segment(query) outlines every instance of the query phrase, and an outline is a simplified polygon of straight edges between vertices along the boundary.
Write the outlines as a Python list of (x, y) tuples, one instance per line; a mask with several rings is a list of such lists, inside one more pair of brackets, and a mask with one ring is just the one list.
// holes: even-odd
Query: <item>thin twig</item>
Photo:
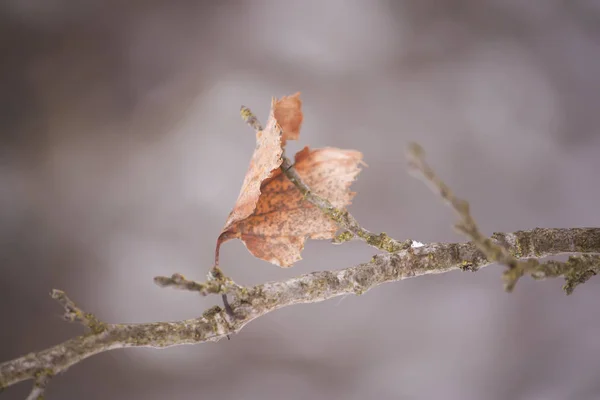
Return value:
[[(412, 239), (400, 242), (390, 237), (385, 233), (376, 234), (372, 233), (361, 226), (358, 222), (347, 210), (334, 207), (328, 200), (315, 194), (304, 182), (294, 167), (293, 163), (286, 157), (285, 152), (282, 155), (282, 162), (280, 169), (288, 178), (294, 184), (307, 200), (313, 204), (345, 230), (333, 240), (334, 243), (339, 244), (357, 237), (374, 247), (387, 252), (396, 252), (410, 247), (412, 243)], [(259, 131), (263, 130), (263, 126), (253, 112), (247, 106), (242, 106), (240, 112), (241, 116), (254, 130)]]
[(211, 294), (225, 294), (230, 292), (234, 292), (241, 287), (229, 279), (227, 280), (220, 280), (212, 279), (205, 282), (200, 282), (189, 280), (179, 273), (175, 273), (171, 277), (161, 276), (154, 277), (154, 281), (158, 286), (165, 287), (173, 287), (178, 289), (197, 292), (204, 296)]
[[(471, 214), (468, 202), (455, 196), (452, 191), (437, 175), (425, 160), (425, 153), (421, 146), (415, 143), (411, 143), (408, 148), (409, 165), (413, 172), (417, 172), (434, 191), (453, 208), (461, 220), (455, 227), (460, 232), (470, 238), (485, 255), (490, 260), (506, 265), (508, 268), (502, 276), (505, 283), (505, 290), (509, 292), (513, 290), (520, 277), (526, 274), (531, 274), (535, 276), (536, 271), (541, 270), (546, 271), (545, 276), (551, 271), (556, 271), (555, 276), (564, 275), (568, 278), (564, 289), (568, 294), (572, 293), (574, 287), (600, 272), (598, 268), (598, 256), (588, 256), (584, 258), (577, 256), (571, 256), (567, 262), (549, 261), (543, 263), (533, 257), (525, 260), (518, 260), (504, 247), (495, 243), (480, 232), (474, 219)], [(588, 265), (587, 269), (582, 269), (583, 265)]]
[(221, 294), (223, 303), (226, 310), (230, 317), (237, 318), (237, 317), (230, 304), (227, 297), (227, 293), (238, 293), (242, 288), (230, 279), (225, 277), (219, 269), (215, 266), (209, 275), (210, 279), (206, 282), (200, 282), (189, 280), (179, 273), (175, 273), (170, 277), (160, 276), (154, 277), (154, 282), (161, 287), (173, 287), (178, 289), (197, 292), (204, 296), (211, 294)]
[[(577, 254), (569, 257), (566, 262), (561, 262), (552, 260), (540, 263), (529, 272), (534, 279), (544, 279), (550, 277), (565, 276), (565, 282), (563, 289), (567, 295), (572, 294), (575, 288), (579, 285), (584, 283), (592, 277), (600, 273), (600, 255), (594, 254)], [(540, 277), (538, 278), (536, 268), (541, 271)]]
[[(215, 341), (240, 331), (247, 323), (271, 311), (295, 304), (320, 302), (334, 297), (349, 294), (360, 294), (382, 283), (392, 282), (423, 275), (444, 273), (455, 270), (476, 269), (492, 264), (473, 242), (451, 244), (435, 243), (418, 246), (395, 253), (385, 253), (377, 255), (369, 262), (350, 268), (334, 271), (320, 271), (277, 282), (271, 282), (248, 288), (242, 288), (231, 304), (241, 318), (231, 320), (222, 308), (214, 307), (208, 310), (199, 318), (175, 322), (163, 322), (136, 324), (107, 324), (103, 332), (83, 335), (42, 351), (34, 353), (0, 364), (0, 389), (28, 379), (35, 379), (41, 371), (63, 372), (73, 365), (93, 355), (114, 349), (132, 347), (146, 347), (161, 348), (178, 345)], [(509, 233), (495, 233), (492, 240), (494, 244), (506, 247), (508, 252), (516, 257), (542, 257), (567, 253), (600, 253), (600, 228), (574, 228), (570, 229), (539, 229)], [(534, 278), (539, 279), (556, 276), (562, 272), (548, 266), (535, 271)], [(571, 267), (587, 271), (591, 268), (582, 262)], [(590, 258), (598, 266), (598, 255)]]
[(99, 320), (94, 314), (85, 312), (78, 307), (76, 305), (63, 291), (54, 288), (51, 293), (51, 297), (62, 305), (65, 310), (64, 319), (70, 322), (79, 322), (94, 333), (100, 333), (106, 328), (106, 324)]

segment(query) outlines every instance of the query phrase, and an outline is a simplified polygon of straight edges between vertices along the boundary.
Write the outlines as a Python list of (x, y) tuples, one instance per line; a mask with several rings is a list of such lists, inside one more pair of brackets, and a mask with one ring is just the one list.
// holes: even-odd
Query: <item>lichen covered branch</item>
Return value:
[[(412, 242), (411, 240), (400, 242), (390, 237), (385, 233), (376, 234), (372, 233), (361, 226), (358, 222), (347, 210), (334, 207), (328, 200), (315, 194), (299, 175), (290, 159), (286, 157), (285, 152), (282, 155), (282, 162), (280, 169), (302, 194), (305, 198), (345, 230), (332, 241), (337, 244), (350, 240), (356, 237), (361, 239), (371, 246), (387, 252), (395, 252), (409, 248)], [(263, 130), (263, 126), (255, 115), (248, 107), (242, 106), (240, 113), (242, 117), (254, 130), (259, 131)]]
[[(213, 307), (198, 318), (175, 322), (163, 322), (136, 324), (104, 324), (105, 329), (99, 332), (93, 332), (74, 338), (48, 349), (0, 364), (0, 389), (28, 379), (39, 379), (43, 375), (50, 377), (63, 372), (73, 365), (93, 355), (114, 349), (130, 347), (148, 347), (161, 348), (178, 345), (215, 341), (238, 331), (251, 321), (274, 310), (295, 304), (320, 302), (334, 297), (349, 294), (360, 294), (380, 284), (428, 274), (437, 274), (455, 270), (475, 270), (492, 263), (474, 242), (452, 244), (436, 243), (389, 253), (376, 255), (370, 262), (342, 270), (315, 272), (279, 282), (271, 282), (237, 291), (231, 303), (237, 317), (233, 318), (220, 307)], [(572, 229), (537, 229), (512, 233), (496, 233), (491, 240), (494, 245), (501, 246), (515, 258), (542, 257), (566, 253), (588, 253), (571, 262), (569, 269), (553, 264), (530, 271), (534, 278), (541, 279), (567, 274), (567, 284), (565, 290), (570, 291), (578, 283), (584, 281), (597, 272), (600, 259), (595, 253), (600, 253), (600, 228), (576, 228)]]
[[(505, 234), (496, 232), (490, 239), (480, 232), (470, 212), (468, 203), (456, 197), (425, 161), (423, 149), (414, 144), (409, 153), (411, 166), (420, 173), (439, 195), (453, 207), (461, 219), (456, 228), (473, 241), (467, 243), (414, 245), (412, 241), (399, 242), (383, 234), (373, 234), (364, 229), (347, 211), (335, 208), (329, 201), (314, 194), (302, 180), (288, 158), (283, 155), (281, 169), (307, 199), (346, 230), (337, 242), (359, 237), (371, 245), (388, 252), (373, 257), (369, 262), (337, 271), (320, 271), (277, 282), (270, 282), (252, 287), (241, 287), (224, 275), (215, 264), (206, 282), (195, 282), (179, 274), (156, 277), (155, 282), (160, 286), (188, 290), (204, 295), (219, 294), (224, 296), (225, 310), (217, 306), (210, 308), (197, 318), (182, 321), (133, 324), (111, 324), (99, 321), (93, 314), (84, 312), (60, 290), (54, 290), (51, 296), (65, 308), (65, 319), (79, 322), (88, 328), (87, 333), (47, 349), (0, 364), (0, 391), (4, 388), (25, 380), (35, 380), (29, 399), (41, 398), (50, 379), (75, 364), (98, 353), (120, 348), (135, 347), (162, 348), (179, 345), (215, 341), (240, 331), (246, 324), (263, 315), (280, 308), (296, 304), (318, 302), (346, 294), (361, 294), (378, 285), (423, 275), (443, 273), (454, 270), (467, 270), (474, 271), (497, 262), (507, 265), (504, 277), (507, 290), (512, 290), (518, 279), (526, 274), (538, 279), (564, 276), (566, 281), (563, 288), (567, 294), (572, 293), (575, 287), (600, 273), (600, 228), (538, 229)], [(262, 130), (260, 123), (248, 108), (242, 107), (242, 116), (254, 129)], [(573, 253), (566, 262), (551, 261), (541, 262), (535, 258)], [(227, 294), (232, 295), (232, 302), (227, 301)]]
[(455, 227), (460, 232), (467, 236), (486, 256), (489, 260), (501, 263), (508, 267), (503, 276), (506, 291), (512, 291), (520, 278), (526, 274), (545, 277), (566, 276), (567, 280), (565, 287), (567, 294), (571, 293), (576, 285), (582, 283), (599, 272), (597, 256), (572, 256), (568, 261), (563, 263), (556, 261), (541, 262), (534, 258), (519, 260), (506, 248), (494, 242), (480, 232), (474, 219), (471, 214), (468, 202), (455, 196), (452, 191), (425, 161), (425, 153), (421, 146), (415, 143), (410, 143), (408, 150), (409, 165), (413, 172), (419, 173), (434, 191), (453, 208), (461, 220)]

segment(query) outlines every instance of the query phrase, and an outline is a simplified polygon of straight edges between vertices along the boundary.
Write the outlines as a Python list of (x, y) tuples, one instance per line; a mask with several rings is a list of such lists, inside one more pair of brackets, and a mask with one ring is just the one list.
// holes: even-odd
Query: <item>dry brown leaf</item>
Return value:
[[(288, 267), (301, 258), (300, 254), (307, 238), (318, 239), (332, 239), (338, 229), (336, 223), (302, 196), (296, 186), (278, 169), (261, 186), (261, 194), (257, 203), (255, 212), (246, 218), (230, 225), (224, 233), (224, 241), (233, 238), (240, 238), (254, 256), (282, 267)], [(343, 208), (349, 204), (354, 194), (348, 190), (360, 170), (362, 154), (357, 151), (328, 148), (312, 150), (306, 147), (295, 155), (295, 167), (302, 180), (318, 195), (329, 200), (337, 208)]]
[[(215, 254), (215, 265), (218, 265), (220, 244), (234, 238), (240, 238), (252, 254), (256, 257), (287, 268), (299, 260), (306, 238), (321, 239), (333, 238), (338, 228), (335, 223), (319, 209), (305, 199), (298, 189), (280, 170), (282, 150), (286, 140), (297, 140), (303, 119), (300, 92), (290, 96), (272, 100), (270, 117), (264, 130), (257, 133), (257, 145), (244, 180), (238, 199), (218, 239)], [(338, 209), (348, 205), (355, 194), (348, 190), (359, 171), (362, 157), (361, 152), (329, 148), (311, 150), (306, 147), (295, 155), (295, 167), (302, 180), (318, 195), (327, 199)]]
[(303, 114), (301, 110), (302, 102), (300, 99), (300, 92), (298, 92), (290, 96), (285, 96), (275, 102), (273, 108), (275, 118), (277, 122), (283, 130), (282, 142), (282, 146), (285, 146), (287, 140), (298, 140), (300, 128), (303, 121)]
[(229, 215), (221, 234), (218, 239), (215, 254), (215, 265), (218, 265), (220, 245), (228, 239), (227, 234), (232, 226), (251, 215), (255, 210), (260, 194), (260, 189), (262, 182), (270, 176), (273, 171), (278, 169), (282, 162), (281, 156), (283, 152), (281, 143), (282, 139), (282, 130), (275, 119), (274, 114), (276, 99), (272, 99), (271, 111), (266, 126), (263, 130), (256, 133), (256, 146), (246, 174), (237, 200), (233, 209)]

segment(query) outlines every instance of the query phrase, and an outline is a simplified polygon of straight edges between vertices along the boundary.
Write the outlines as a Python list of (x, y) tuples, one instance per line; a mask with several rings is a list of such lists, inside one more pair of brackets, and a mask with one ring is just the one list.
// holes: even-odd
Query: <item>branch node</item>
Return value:
[(226, 276), (225, 275), (220, 268), (216, 265), (211, 269), (211, 270), (208, 275), (208, 279), (211, 280), (223, 281), (227, 280)]
[(52, 369), (46, 368), (35, 373), (34, 378), (34, 382), (33, 387), (30, 393), (27, 398), (27, 400), (40, 400), (44, 399), (44, 395), (48, 384), (51, 379), (54, 375), (54, 371)]
[(474, 263), (470, 261), (464, 260), (463, 260), (460, 266), (460, 269), (463, 271), (468, 271), (475, 272), (479, 270), (479, 267)]

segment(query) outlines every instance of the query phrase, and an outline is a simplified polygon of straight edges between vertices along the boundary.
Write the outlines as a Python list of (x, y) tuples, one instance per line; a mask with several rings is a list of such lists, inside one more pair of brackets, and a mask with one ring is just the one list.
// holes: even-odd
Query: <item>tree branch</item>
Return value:
[[(178, 345), (215, 341), (241, 330), (246, 324), (263, 315), (280, 308), (296, 304), (313, 303), (348, 294), (361, 294), (380, 284), (428, 274), (437, 274), (457, 270), (474, 270), (492, 264), (473, 242), (452, 244), (436, 243), (374, 256), (370, 262), (342, 270), (315, 272), (279, 282), (271, 282), (249, 288), (239, 288), (231, 304), (238, 317), (234, 319), (218, 306), (211, 308), (198, 318), (175, 322), (162, 322), (135, 324), (105, 324), (105, 329), (99, 332), (92, 332), (66, 341), (53, 347), (0, 364), (0, 389), (28, 379), (39, 379), (42, 374), (49, 377), (65, 371), (74, 364), (101, 352), (128, 347), (144, 347), (163, 348)], [(537, 229), (512, 233), (495, 233), (492, 240), (495, 245), (503, 246), (514, 257), (542, 257), (566, 253), (600, 253), (600, 228), (574, 228), (570, 229)], [(568, 283), (587, 279), (591, 267), (589, 263), (581, 261), (571, 265), (569, 270), (546, 267), (531, 272), (535, 280), (567, 274)], [(599, 256), (591, 256), (593, 267), (598, 272)]]
[[(336, 241), (341, 242), (357, 236), (373, 246), (389, 252), (372, 257), (370, 262), (342, 270), (316, 272), (278, 282), (271, 282), (249, 288), (240, 286), (225, 276), (215, 265), (207, 282), (191, 281), (179, 274), (154, 278), (157, 285), (197, 292), (202, 295), (219, 294), (224, 296), (225, 311), (216, 305), (203, 313), (201, 317), (182, 321), (135, 324), (109, 324), (82, 310), (61, 291), (53, 290), (52, 295), (65, 309), (65, 319), (82, 323), (89, 332), (50, 348), (0, 364), (0, 391), (4, 388), (25, 380), (34, 379), (34, 386), (28, 399), (41, 398), (51, 377), (66, 370), (74, 364), (101, 352), (128, 347), (146, 347), (163, 348), (178, 345), (215, 341), (241, 330), (246, 324), (267, 313), (294, 304), (313, 303), (348, 294), (361, 294), (380, 284), (428, 274), (437, 274), (459, 269), (473, 271), (497, 261), (510, 267), (504, 275), (509, 290), (522, 275), (529, 274), (535, 279), (564, 276), (566, 280), (564, 289), (569, 295), (577, 285), (600, 273), (600, 228), (538, 229), (507, 234), (496, 233), (490, 239), (480, 233), (470, 213), (468, 203), (454, 196), (444, 183), (424, 161), (424, 153), (420, 147), (413, 145), (410, 152), (411, 164), (454, 209), (462, 220), (456, 227), (473, 242), (452, 244), (437, 243), (426, 245), (410, 241), (399, 242), (383, 234), (375, 235), (366, 230), (345, 210), (336, 209), (330, 202), (314, 194), (298, 175), (289, 159), (283, 155), (281, 169), (307, 199), (346, 230)], [(551, 261), (542, 263), (532, 258), (521, 262), (523, 258), (555, 255), (565, 253), (578, 253), (565, 262)], [(260, 123), (250, 110), (242, 107), (242, 116), (255, 129), (261, 129)], [(233, 301), (229, 304), (225, 294), (233, 295)]]
[(469, 203), (465, 200), (455, 196), (452, 191), (425, 161), (425, 153), (421, 146), (415, 143), (411, 143), (408, 148), (409, 165), (413, 172), (418, 172), (436, 193), (452, 207), (461, 220), (455, 227), (460, 232), (472, 240), (479, 250), (485, 254), (488, 260), (506, 265), (508, 268), (503, 275), (505, 290), (509, 292), (513, 290), (518, 280), (525, 274), (538, 275), (545, 277), (565, 275), (567, 279), (565, 290), (569, 295), (579, 283), (583, 283), (600, 272), (600, 258), (596, 256), (572, 256), (566, 262), (550, 261), (543, 263), (533, 257), (525, 260), (519, 260), (506, 248), (494, 242), (480, 232), (475, 220), (471, 215)]

